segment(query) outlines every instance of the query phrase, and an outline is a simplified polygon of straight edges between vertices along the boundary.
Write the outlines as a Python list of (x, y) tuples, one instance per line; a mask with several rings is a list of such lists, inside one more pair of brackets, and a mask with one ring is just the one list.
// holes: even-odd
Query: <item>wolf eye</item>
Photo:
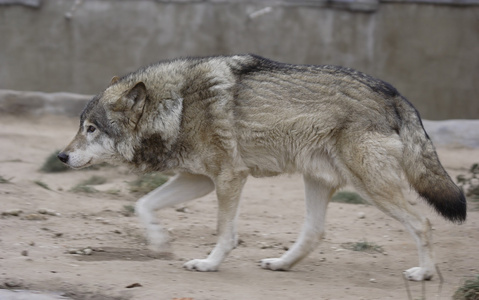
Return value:
[(87, 131), (88, 133), (92, 133), (95, 132), (96, 128), (95, 127), (90, 125), (90, 126), (87, 127)]

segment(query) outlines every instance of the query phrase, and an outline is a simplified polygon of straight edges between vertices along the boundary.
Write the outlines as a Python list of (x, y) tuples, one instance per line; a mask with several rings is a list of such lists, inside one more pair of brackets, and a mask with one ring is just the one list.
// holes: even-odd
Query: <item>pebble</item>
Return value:
[(365, 219), (366, 216), (364, 212), (358, 212), (357, 217), (360, 219)]
[(21, 253), (22, 256), (28, 256), (28, 251), (27, 250), (23, 250)]
[(372, 278), (368, 281), (371, 283), (376, 283), (377, 282), (376, 279)]

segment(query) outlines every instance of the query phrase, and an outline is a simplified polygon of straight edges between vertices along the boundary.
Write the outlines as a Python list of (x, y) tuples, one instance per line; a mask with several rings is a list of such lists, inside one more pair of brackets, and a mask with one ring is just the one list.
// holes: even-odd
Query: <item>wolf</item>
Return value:
[(121, 77), (114, 77), (108, 87), (89, 102), (80, 116), (80, 127), (72, 142), (57, 155), (62, 162), (76, 169), (104, 162), (126, 165), (137, 172), (172, 171), (178, 172), (168, 182), (140, 199), (136, 205), (136, 211), (145, 228), (151, 249), (162, 251), (168, 244), (168, 235), (159, 223), (154, 211), (204, 196), (216, 189), (218, 203), (217, 244), (205, 259), (194, 259), (183, 264), (187, 270), (216, 271), (238, 241), (236, 226), (241, 193), (248, 176), (261, 177), (290, 173), (302, 173), (305, 185), (306, 216), (300, 235), (294, 245), (280, 257), (260, 260), (261, 268), (272, 270), (288, 270), (315, 249), (324, 233), (327, 206), (334, 192), (349, 183), (369, 202), (404, 225), (414, 238), (419, 252), (419, 266), (403, 271), (406, 279), (418, 281), (431, 279), (435, 272), (431, 224), (427, 218), (415, 210), (403, 195), (403, 184), (408, 184), (443, 217), (458, 224), (466, 220), (466, 202), (462, 192), (451, 179), (440, 163), (433, 144), (425, 131), (418, 111), (390, 84), (350, 68), (326, 65), (296, 65), (277, 62), (253, 54), (175, 59), (153, 64)]

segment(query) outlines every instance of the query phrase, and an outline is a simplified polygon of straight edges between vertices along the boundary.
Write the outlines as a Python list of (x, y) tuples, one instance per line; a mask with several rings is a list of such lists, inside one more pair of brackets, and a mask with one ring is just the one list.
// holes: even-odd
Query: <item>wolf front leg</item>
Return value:
[(290, 249), (279, 258), (271, 258), (261, 260), (260, 264), (262, 268), (272, 270), (284, 271), (288, 270), (293, 266), (300, 261), (316, 248), (320, 241), (324, 231), (327, 206), (336, 188), (328, 185), (307, 175), (303, 176), (305, 185), (305, 192), (306, 212), (305, 221), (300, 235), (298, 239)]
[(141, 222), (146, 229), (147, 236), (150, 250), (157, 252), (164, 252), (169, 250), (168, 241), (168, 235), (162, 227), (154, 213), (157, 210), (172, 206), (201, 197), (209, 193), (214, 190), (214, 182), (209, 178), (202, 175), (196, 175), (185, 173), (180, 173), (163, 185), (144, 196), (137, 202), (135, 210)]
[(218, 240), (215, 247), (206, 259), (194, 259), (184, 264), (184, 268), (191, 270), (201, 271), (205, 272), (210, 271), (217, 271), (221, 263), (235, 246), (237, 242), (236, 229), (236, 222), (240, 197), (242, 189), (246, 181), (247, 174), (243, 172), (231, 172), (228, 174), (223, 174), (215, 181), (218, 200), (218, 222), (217, 226), (218, 234)]

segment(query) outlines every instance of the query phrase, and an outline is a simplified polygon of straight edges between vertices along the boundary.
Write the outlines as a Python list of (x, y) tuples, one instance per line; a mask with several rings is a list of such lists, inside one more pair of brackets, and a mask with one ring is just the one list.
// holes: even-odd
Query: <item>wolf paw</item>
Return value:
[(285, 263), (283, 259), (279, 258), (271, 258), (267, 259), (263, 259), (260, 261), (260, 265), (262, 268), (271, 270), (276, 271), (285, 271), (289, 270), (291, 266), (290, 265)]
[(209, 272), (213, 272), (218, 270), (218, 265), (214, 264), (210, 261), (206, 259), (195, 259), (185, 263), (183, 266), (186, 269), (192, 271)]
[(413, 267), (403, 272), (404, 275), (406, 279), (413, 281), (417, 281), (430, 280), (433, 276), (433, 272), (430, 271), (425, 268), (417, 267)]

